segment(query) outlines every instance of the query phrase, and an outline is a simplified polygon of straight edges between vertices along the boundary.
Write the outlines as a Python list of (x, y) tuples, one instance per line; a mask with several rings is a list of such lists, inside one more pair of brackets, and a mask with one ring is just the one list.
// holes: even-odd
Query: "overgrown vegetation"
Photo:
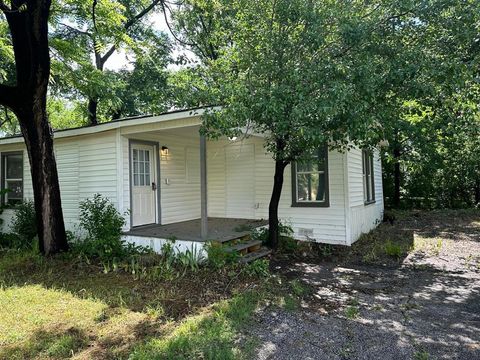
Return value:
[(70, 244), (71, 248), (71, 253), (88, 261), (92, 259), (98, 260), (103, 264), (106, 271), (116, 267), (118, 263), (126, 260), (130, 261), (133, 256), (150, 252), (147, 248), (136, 246), (130, 243), (125, 242), (122, 238), (122, 228), (125, 223), (125, 219), (116, 209), (109, 199), (99, 194), (95, 194), (93, 198), (80, 202), (80, 226), (85, 232), (84, 238), (73, 238)]
[[(298, 248), (298, 241), (293, 238), (293, 230), (290, 225), (285, 223), (279, 222), (278, 226), (279, 238), (278, 251), (286, 253), (291, 253), (295, 252)], [(267, 245), (269, 240), (269, 231), (268, 227), (260, 227), (262, 228), (254, 229), (251, 233), (251, 238), (255, 240), (261, 240), (264, 245)]]
[(18, 240), (18, 243), (13, 245), (14, 247), (26, 249), (28, 248), (32, 248), (34, 239), (37, 235), (36, 226), (36, 220), (34, 203), (29, 200), (24, 202), (16, 205), (14, 215), (11, 224), (11, 229), (13, 234), (15, 234)]
[[(156, 265), (150, 265), (149, 253), (143, 260), (147, 271), (146, 276), (133, 276), (125, 270), (103, 273), (97, 265), (79, 260), (74, 262), (67, 254), (46, 258), (33, 252), (5, 250), (0, 253), (0, 358), (63, 358), (75, 355), (89, 359), (120, 358), (130, 357), (136, 359), (165, 358), (232, 358), (247, 357), (255, 344), (254, 339), (246, 338), (244, 342), (238, 343), (239, 332), (248, 324), (255, 310), (267, 299), (282, 296), (282, 287), (277, 284), (273, 286), (267, 260), (258, 260), (244, 266), (236, 264), (221, 268), (214, 268), (206, 265), (193, 268), (181, 265), (181, 255), (174, 254), (174, 242), (167, 242), (162, 260), (155, 256)], [(152, 276), (154, 269), (164, 269), (169, 268), (183, 271), (169, 276), (163, 272), (158, 276)]]
[(238, 261), (239, 256), (237, 252), (232, 252), (227, 251), (227, 247), (219, 243), (215, 242), (208, 242), (205, 247), (207, 255), (207, 259), (208, 263), (212, 268), (217, 269), (221, 268), (229, 264), (232, 264)]
[(353, 244), (351, 248), (335, 247), (333, 253), (333, 257), (355, 259), (360, 262), (371, 264), (377, 264), (396, 265), (402, 262), (408, 256), (413, 253), (420, 253), (424, 256), (439, 256), (453, 245), (452, 241), (437, 232), (438, 227), (447, 228), (449, 232), (469, 232), (480, 215), (480, 209), (465, 209), (463, 210), (406, 211), (394, 211), (389, 214), (389, 221), (383, 223), (374, 230), (361, 236), (359, 240)]

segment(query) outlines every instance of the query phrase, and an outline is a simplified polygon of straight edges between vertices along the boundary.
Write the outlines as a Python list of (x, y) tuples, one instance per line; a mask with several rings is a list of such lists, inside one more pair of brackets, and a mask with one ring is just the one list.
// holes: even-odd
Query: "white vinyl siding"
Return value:
[[(167, 146), (169, 149), (169, 155), (160, 157), (160, 169), (161, 179), (159, 183), (161, 191), (161, 220), (162, 224), (166, 224), (181, 221), (195, 219), (200, 217), (200, 195), (199, 138), (195, 139), (191, 139), (165, 135), (158, 138), (161, 146)], [(193, 164), (195, 160), (194, 155), (195, 151), (197, 155), (197, 164)], [(195, 178), (199, 179), (195, 182)]]
[[(160, 191), (160, 220), (164, 224), (200, 218), (200, 166), (198, 126), (199, 118), (186, 118), (121, 127), (106, 131), (68, 137), (63, 135), (54, 141), (64, 213), (67, 229), (74, 230), (78, 222), (79, 202), (98, 193), (109, 198), (121, 213), (130, 209), (129, 139), (151, 141), (170, 148), (167, 157), (158, 155), (160, 164), (160, 179), (156, 182)], [(283, 190), (279, 206), (279, 215), (283, 222), (292, 226), (298, 239), (337, 244), (352, 244), (361, 234), (370, 230), (380, 221), (383, 211), (383, 194), (381, 174), (381, 165), (378, 152), (374, 152), (375, 204), (365, 205), (363, 195), (362, 160), (361, 150), (353, 149), (347, 152), (330, 151), (328, 157), (329, 206), (316, 208), (292, 207), (291, 170), (289, 165), (285, 170)], [(208, 215), (212, 217), (248, 217), (258, 219), (268, 219), (268, 208), (273, 185), (274, 163), (271, 154), (266, 153), (262, 137), (251, 137), (235, 143), (226, 139), (207, 142), (207, 161)], [(33, 194), (28, 157), (22, 142), (0, 144), (0, 152), (24, 151), (24, 198), (32, 200)], [(6, 228), (13, 210), (5, 210), (3, 216)], [(126, 229), (130, 229), (130, 217), (126, 216)]]
[[(175, 135), (167, 132), (156, 132), (158, 133), (128, 135), (128, 138), (123, 136), (121, 138), (123, 153), (123, 176), (124, 182), (123, 186), (124, 206), (125, 209), (130, 209), (130, 199), (128, 147), (129, 140), (147, 141), (159, 143), (159, 148), (166, 146), (169, 150), (168, 155), (157, 154), (160, 161), (160, 178), (157, 182), (157, 188), (160, 189), (160, 205), (161, 223), (166, 224), (200, 218), (200, 178), (199, 137), (187, 137)], [(128, 223), (126, 227), (130, 227), (128, 218)]]
[(55, 150), (59, 180), (64, 218), (67, 228), (73, 231), (72, 224), (76, 224), (79, 219), (79, 182), (80, 178), (79, 167), (79, 159), (80, 155), (78, 142), (60, 141), (55, 146)]
[[(223, 140), (207, 143), (208, 154), (208, 211), (210, 216), (245, 217), (245, 208), (253, 208), (253, 217), (257, 219), (268, 219), (268, 208), (273, 185), (274, 163), (271, 154), (267, 154), (263, 146), (263, 139), (258, 137), (251, 137), (240, 143)], [(312, 233), (308, 237), (313, 241), (337, 244), (346, 244), (343, 168), (343, 154), (334, 151), (329, 153), (330, 206), (323, 208), (300, 208), (291, 206), (292, 195), (290, 165), (285, 169), (284, 184), (279, 207), (279, 215), (282, 221), (292, 226), (298, 239), (307, 239), (302, 233)], [(242, 146), (254, 145), (254, 171), (246, 171), (239, 179), (238, 184), (246, 191), (249, 186), (255, 194), (254, 200), (246, 196), (240, 201), (230, 197), (228, 191), (234, 184), (227, 185), (226, 174), (227, 167), (224, 163), (232, 157), (231, 153), (235, 148), (239, 152)], [(235, 165), (241, 168), (244, 164), (238, 162), (239, 157)], [(226, 148), (229, 148), (230, 155), (226, 158)], [(241, 182), (242, 178), (248, 184), (252, 181), (252, 185), (247, 185)]]
[(347, 217), (348, 221), (349, 232), (348, 241), (350, 244), (356, 241), (363, 233), (367, 233), (380, 223), (383, 216), (384, 206), (383, 201), (382, 172), (380, 156), (378, 151), (374, 151), (373, 158), (374, 187), (375, 189), (375, 203), (365, 204), (364, 199), (364, 180), (362, 162), (362, 149), (354, 148), (347, 152), (348, 186), (348, 193), (349, 213)]
[[(116, 206), (118, 201), (116, 182), (117, 177), (115, 131), (104, 132), (104, 133), (81, 136), (65, 139), (59, 139), (54, 142), (54, 147), (62, 199), (62, 207), (67, 230), (75, 231), (78, 227), (79, 202), (87, 198), (91, 198), (97, 192), (109, 198)], [(24, 146), (0, 145), (0, 152), (18, 150), (24, 150), (24, 199), (33, 199), (33, 193), (28, 156)], [(13, 209), (7, 209), (2, 216), (6, 221), (13, 215)], [(5, 224), (5, 230), (9, 225)]]

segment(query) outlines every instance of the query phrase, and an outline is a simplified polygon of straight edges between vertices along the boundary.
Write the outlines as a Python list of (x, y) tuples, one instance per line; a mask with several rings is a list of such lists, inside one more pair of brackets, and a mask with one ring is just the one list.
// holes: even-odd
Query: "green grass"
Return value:
[(311, 289), (308, 288), (305, 284), (300, 281), (296, 279), (290, 282), (290, 286), (292, 290), (292, 291), (297, 297), (301, 297), (307, 295)]
[(426, 360), (430, 359), (430, 358), (429, 354), (425, 351), (416, 351), (414, 355), (414, 360)]
[(210, 309), (199, 315), (188, 318), (182, 322), (167, 336), (163, 338), (152, 338), (135, 348), (129, 359), (145, 360), (150, 359), (193, 359), (197, 358), (218, 359), (230, 359), (247, 358), (252, 349), (252, 343), (248, 342), (240, 345), (236, 343), (238, 331), (245, 327), (248, 323), (261, 297), (258, 292), (249, 292), (234, 297), (230, 300), (217, 303)]
[(200, 270), (183, 278), (170, 281), (154, 282), (134, 278), (131, 274), (119, 272), (104, 274), (100, 266), (77, 263), (63, 257), (45, 259), (35, 254), (0, 250), (0, 359), (61, 359), (73, 357), (81, 359), (127, 358), (138, 359), (183, 359), (200, 358), (217, 359), (248, 358), (255, 345), (255, 340), (245, 337), (239, 342), (241, 332), (251, 320), (254, 312), (264, 299), (273, 296), (269, 278), (247, 278), (242, 280), (240, 276), (231, 277), (230, 270), (215, 270), (216, 280), (210, 270)]
[(352, 320), (357, 318), (359, 315), (359, 309), (357, 306), (353, 305), (349, 306), (345, 309), (345, 315), (347, 318)]
[(400, 258), (405, 252), (401, 244), (393, 243), (393, 242), (389, 240), (385, 243), (384, 248), (384, 250), (385, 254), (391, 257), (393, 257)]

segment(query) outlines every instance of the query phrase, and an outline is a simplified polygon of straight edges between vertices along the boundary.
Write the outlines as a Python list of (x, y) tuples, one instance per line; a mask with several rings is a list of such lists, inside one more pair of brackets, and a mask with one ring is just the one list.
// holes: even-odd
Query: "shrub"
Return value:
[(253, 229), (250, 235), (253, 240), (258, 240), (262, 241), (263, 244), (267, 244), (268, 240), (268, 228), (264, 227), (260, 227), (262, 228), (254, 229)]
[(125, 223), (125, 219), (108, 199), (99, 194), (95, 194), (93, 199), (86, 199), (80, 203), (80, 225), (87, 233), (86, 238), (72, 243), (72, 251), (81, 255), (89, 257), (98, 258), (105, 264), (112, 264), (118, 260), (124, 260), (132, 255), (149, 252), (148, 249), (125, 242), (121, 237), (122, 233), (122, 228)]
[(224, 267), (228, 264), (235, 263), (238, 259), (239, 255), (235, 252), (227, 252), (224, 245), (214, 242), (210, 242), (206, 244), (205, 248), (207, 255), (207, 264), (215, 269), (218, 269)]
[(397, 258), (401, 257), (404, 252), (401, 245), (393, 243), (390, 240), (385, 243), (384, 248), (385, 254), (392, 257), (397, 257)]
[(13, 247), (26, 249), (27, 248), (33, 248), (34, 239), (37, 235), (36, 220), (36, 216), (34, 204), (32, 201), (29, 200), (17, 205), (15, 209), (14, 215), (12, 220), (11, 227), (12, 232), (17, 236), (17, 243)]
[(116, 237), (120, 238), (122, 229), (125, 224), (125, 219), (116, 209), (109, 199), (99, 194), (95, 194), (93, 199), (86, 199), (80, 203), (80, 225), (87, 231), (89, 238), (102, 239)]
[[(291, 226), (280, 222), (279, 225), (279, 249), (284, 252), (293, 252), (297, 250), (298, 246), (297, 241), (293, 237), (293, 230)], [(251, 233), (251, 238), (255, 240), (261, 240), (263, 244), (268, 244), (269, 231), (267, 227), (263, 227), (259, 229), (254, 229)]]
[(23, 246), (22, 242), (18, 236), (19, 235), (17, 235), (13, 233), (0, 233), (0, 248), (11, 249), (21, 249)]
[(252, 262), (245, 265), (245, 269), (244, 270), (247, 275), (251, 277), (268, 277), (270, 274), (269, 266), (270, 264), (268, 259), (257, 259)]

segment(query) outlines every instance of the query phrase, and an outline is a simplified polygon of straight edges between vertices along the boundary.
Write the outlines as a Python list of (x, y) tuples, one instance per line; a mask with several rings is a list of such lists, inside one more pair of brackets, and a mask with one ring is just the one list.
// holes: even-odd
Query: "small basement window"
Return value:
[(302, 159), (292, 164), (292, 207), (329, 207), (328, 172), (328, 148), (325, 146), (318, 150), (313, 154)]
[(375, 193), (374, 174), (373, 153), (368, 150), (363, 150), (362, 153), (363, 182), (364, 194), (364, 200), (365, 204), (369, 204), (375, 202)]
[(21, 152), (2, 153), (2, 170), (1, 174), (2, 178), (2, 189), (9, 189), (3, 196), (3, 205), (13, 205), (22, 202), (23, 198), (23, 153)]

